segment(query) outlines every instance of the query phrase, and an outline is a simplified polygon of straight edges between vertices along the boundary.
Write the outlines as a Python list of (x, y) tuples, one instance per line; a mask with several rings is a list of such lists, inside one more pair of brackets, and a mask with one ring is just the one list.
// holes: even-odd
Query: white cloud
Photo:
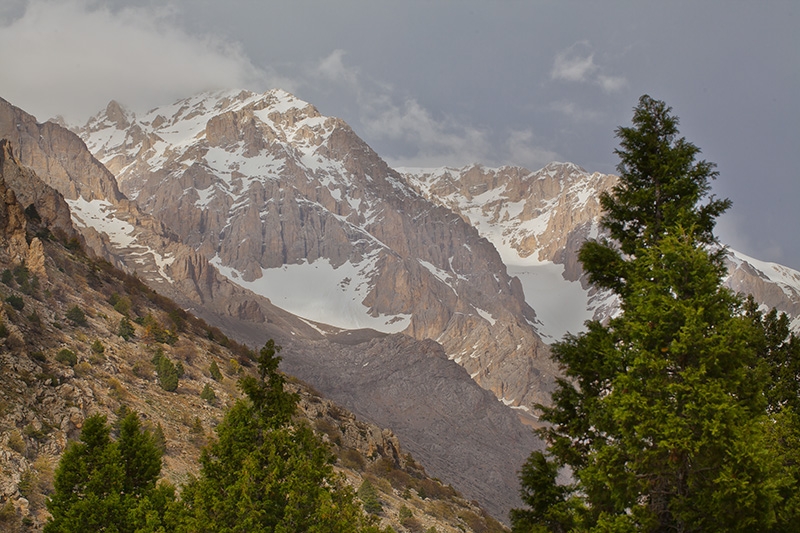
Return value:
[(319, 61), (312, 73), (314, 75), (332, 82), (342, 83), (352, 88), (358, 89), (360, 73), (358, 69), (354, 67), (349, 67), (345, 65), (343, 60), (346, 53), (344, 50), (336, 49), (331, 54)]
[(424, 167), (450, 165), (462, 165), (485, 160), (491, 149), (486, 132), (448, 117), (436, 118), (413, 98), (397, 104), (389, 94), (362, 96), (362, 112), (361, 121), (367, 135), (372, 138), (393, 140), (411, 147), (411, 155), (387, 154), (392, 163), (399, 166), (420, 166)]
[(6, 73), (0, 82), (0, 91), (7, 100), (44, 120), (58, 114), (73, 122), (81, 122), (100, 109), (111, 99), (117, 99), (134, 109), (168, 102), (207, 89), (230, 87), (266, 89), (275, 76), (254, 66), (237, 44), (208, 36), (189, 35), (172, 22), (173, 13), (168, 9), (125, 8), (114, 12), (100, 3), (81, 0), (32, 0), (23, 15), (7, 24), (0, 33), (0, 49), (14, 52), (0, 54), (0, 70)]
[(582, 82), (587, 81), (590, 77), (598, 68), (594, 63), (594, 54), (583, 55), (575, 50), (578, 45), (573, 45), (567, 49), (558, 53), (555, 59), (553, 68), (551, 71), (551, 78), (555, 80), (563, 80), (577, 82)]
[(551, 110), (557, 112), (566, 116), (573, 120), (582, 122), (599, 120), (603, 116), (602, 113), (588, 109), (583, 108), (574, 102), (561, 100), (550, 103), (549, 107)]
[(599, 75), (596, 80), (596, 81), (601, 87), (604, 91), (609, 93), (616, 92), (622, 89), (627, 85), (627, 81), (624, 77), (620, 77), (603, 75)]
[(623, 77), (605, 74), (603, 68), (594, 62), (594, 54), (588, 42), (580, 41), (557, 53), (555, 58), (553, 67), (550, 74), (551, 80), (560, 80), (572, 82), (588, 83), (600, 86), (602, 90), (609, 93), (619, 91), (627, 85), (627, 80)]

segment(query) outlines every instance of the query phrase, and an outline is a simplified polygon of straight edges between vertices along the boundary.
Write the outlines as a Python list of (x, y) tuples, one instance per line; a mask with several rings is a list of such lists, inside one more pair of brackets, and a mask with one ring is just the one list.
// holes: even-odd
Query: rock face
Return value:
[(411, 187), (340, 120), (322, 116), (313, 106), (277, 89), (264, 94), (236, 91), (202, 94), (136, 117), (113, 103), (79, 132), (93, 153), (114, 172), (123, 191), (234, 282), (270, 299), (273, 303), (303, 317), (340, 328), (372, 328), (386, 333), (403, 332), (417, 339), (434, 339), (480, 384), (510, 404), (528, 406), (547, 399), (555, 371), (545, 346), (532, 327), (537, 318), (524, 300), (520, 284), (509, 275), (496, 249), (472, 227), (450, 210), (429, 201)]
[[(270, 321), (286, 329), (318, 336), (312, 328), (270, 304), (266, 299), (242, 289), (221, 276), (202, 253), (183, 243), (159, 221), (144, 212), (120, 192), (114, 176), (91, 154), (78, 136), (55, 123), (38, 123), (33, 116), (0, 99), (0, 139), (9, 139), (11, 152), (24, 168), (12, 175), (15, 191), (24, 205), (34, 204), (44, 223), (68, 238), (80, 238), (91, 255), (104, 258), (116, 266), (136, 275), (164, 294), (180, 302), (186, 307), (200, 307), (196, 312), (215, 324), (224, 319), (262, 325)], [(40, 187), (33, 175), (40, 176), (48, 187)], [(113, 102), (109, 107), (112, 116), (117, 116)]]
[[(0, 143), (0, 243), (9, 263), (25, 264), (31, 273), (38, 276), (40, 281), (47, 281), (47, 275), (44, 269), (44, 260), (42, 244), (38, 237), (33, 237), (29, 246), (27, 238), (28, 223), (20, 199), (14, 188), (14, 184), (22, 182), (38, 183), (42, 189), (49, 189), (35, 175), (32, 171), (22, 168), (19, 162), (12, 154), (10, 144), (7, 140), (3, 139)], [(56, 195), (55, 191), (49, 190), (50, 195), (43, 191), (42, 196), (52, 197)]]
[(15, 192), (5, 184), (5, 174), (11, 174), (14, 170), (19, 168), (10, 153), (7, 142), (3, 142), (0, 146), (0, 240), (11, 261), (18, 263), (23, 262), (27, 256), (28, 248), (26, 240), (27, 224), (23, 210), (17, 199)]

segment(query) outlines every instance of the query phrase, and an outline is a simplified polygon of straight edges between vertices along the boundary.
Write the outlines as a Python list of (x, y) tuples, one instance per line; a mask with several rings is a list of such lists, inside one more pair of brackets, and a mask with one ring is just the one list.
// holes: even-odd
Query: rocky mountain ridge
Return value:
[[(292, 352), (301, 356), (304, 350), (329, 358), (332, 354), (364, 351), (358, 335), (325, 325), (298, 318), (274, 306), (268, 300), (235, 285), (225, 278), (214, 274), (215, 268), (207, 262), (197, 262), (195, 270), (184, 277), (175, 267), (180, 261), (164, 267), (173, 280), (171, 284), (160, 283), (158, 276), (151, 276), (153, 262), (138, 263), (140, 256), (121, 249), (107, 255), (103, 246), (91, 248), (99, 242), (92, 237), (103, 229), (105, 242), (113, 242), (114, 238), (166, 240), (172, 246), (186, 246), (169, 238), (170, 233), (151, 217), (138, 210), (134, 203), (124, 199), (117, 204), (103, 199), (106, 211), (96, 210), (92, 219), (88, 210), (75, 209), (74, 217), (81, 238), (86, 235), (87, 249), (93, 256), (103, 256), (113, 263), (119, 256), (121, 266), (159, 290), (164, 287), (179, 295), (182, 306), (193, 311), (241, 342), (257, 347), (270, 337), (285, 345), (292, 344)], [(459, 420), (467, 426), (476, 428), (474, 436), (460, 434), (468, 439), (457, 443), (461, 449), (474, 449), (469, 440), (474, 440), (476, 453), (492, 454), (498, 459), (491, 468), (503, 466), (501, 470), (488, 476), (480, 462), (447, 461), (443, 458), (453, 455), (447, 446), (453, 443), (452, 436), (433, 433), (414, 438), (409, 449), (424, 464), (435, 464), (431, 474), (448, 481), (458, 474), (457, 488), (469, 498), (477, 500), (495, 516), (505, 519), (510, 508), (518, 504), (516, 472), (532, 448), (541, 444), (526, 431), (526, 440), (513, 437), (524, 430), (516, 414), (504, 407), (495, 417), (505, 421), (500, 423), (475, 418), (469, 413), (460, 413)], [(25, 121), (31, 122), (26, 129), (35, 132), (43, 128), (32, 117), (8, 104), (0, 107), (0, 126)], [(426, 396), (427, 404), (446, 420), (452, 397), (430, 389)], [(71, 155), (61, 152), (59, 142), (44, 143), (42, 168), (47, 169), (47, 158), (68, 160)], [(332, 377), (358, 374), (350, 359), (340, 358), (341, 364), (326, 367)], [(392, 349), (392, 340), (376, 341), (386, 357), (380, 363), (403, 360), (405, 354)], [(454, 385), (480, 390), (468, 375), (446, 371), (447, 379), (454, 380)], [(387, 406), (407, 400), (408, 392), (395, 388), (385, 395)], [(13, 129), (8, 135), (27, 148), (32, 143), (39, 144), (42, 138), (31, 135), (15, 135)], [(433, 357), (431, 361), (436, 373), (456, 364), (445, 358)], [(410, 383), (414, 368), (395, 368), (395, 376)], [(79, 180), (87, 168), (79, 167), (72, 178)], [(367, 418), (385, 427), (380, 418), (385, 412)], [(482, 396), (480, 401), (500, 405), (491, 397)], [(132, 206), (129, 211), (120, 210), (119, 203)], [(137, 218), (147, 221), (141, 226), (133, 226)], [(86, 220), (94, 220), (97, 226), (86, 225)], [(81, 202), (67, 200), (73, 208)], [(332, 399), (344, 403), (344, 399), (328, 395)], [(352, 391), (346, 399), (353, 400)], [(365, 338), (375, 338), (373, 332)]]

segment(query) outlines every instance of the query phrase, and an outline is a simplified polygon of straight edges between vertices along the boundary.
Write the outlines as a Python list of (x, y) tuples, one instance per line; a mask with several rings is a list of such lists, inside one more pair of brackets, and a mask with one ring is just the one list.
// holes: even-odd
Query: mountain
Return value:
[[(405, 179), (426, 198), (450, 209), (472, 225), (498, 249), (510, 275), (517, 276), (522, 282), (526, 301), (535, 311), (538, 319), (537, 330), (546, 341), (560, 340), (566, 332), (582, 332), (584, 321), (590, 319), (603, 320), (618, 311), (618, 302), (612, 297), (589, 286), (577, 258), (577, 253), (584, 240), (601, 235), (599, 194), (612, 188), (617, 180), (616, 176), (589, 172), (571, 163), (552, 163), (537, 171), (511, 166), (496, 168), (472, 165), (461, 168), (399, 169)], [(774, 307), (792, 317), (792, 327), (800, 332), (800, 272), (774, 263), (766, 263), (729, 249), (726, 264), (729, 269), (725, 284), (736, 292), (753, 295), (766, 308)]]
[[(57, 217), (49, 221), (35, 209), (25, 208), (13, 184), (19, 183), (58, 204), (65, 201), (34, 172), (20, 164), (6, 139), (0, 142), (0, 293), (0, 428), (0, 531), (39, 531), (46, 519), (45, 498), (52, 492), (54, 469), (68, 442), (78, 437), (86, 417), (100, 412), (114, 425), (128, 408), (139, 412), (145, 426), (160, 435), (165, 453), (163, 475), (177, 485), (197, 471), (200, 451), (225, 411), (240, 394), (235, 384), (239, 376), (253, 371), (253, 353), (146, 286), (140, 279), (122, 272), (103, 259), (89, 257)], [(413, 513), (415, 527), (455, 533), (461, 531), (503, 531), (502, 526), (450, 487), (429, 477), (391, 431), (362, 420), (295, 380), (288, 386), (301, 395), (298, 423), (308, 423), (337, 455), (336, 469), (356, 488), (369, 479), (382, 505), (381, 521), (399, 530), (408, 523), (400, 511), (405, 507)], [(160, 387), (152, 359), (157, 354), (181, 365), (183, 373), (174, 392)], [(119, 325), (129, 318), (128, 339), (120, 335)], [(214, 400), (201, 397), (206, 387), (215, 391)], [(216, 363), (222, 372), (215, 377), (209, 368)]]
[[(258, 348), (270, 337), (288, 349), (282, 368), (306, 380), (331, 399), (345, 405), (361, 417), (386, 428), (397, 421), (399, 438), (410, 443), (406, 448), (437, 477), (451, 483), (469, 499), (477, 501), (494, 516), (505, 520), (511, 507), (519, 505), (517, 472), (531, 450), (542, 446), (513, 411), (479, 388), (467, 371), (423, 341), (408, 342), (407, 336), (364, 330), (348, 331), (300, 318), (271, 304), (267, 299), (222, 277), (204, 255), (183, 243), (176, 234), (123, 195), (103, 196), (103, 190), (115, 191), (103, 181), (114, 177), (94, 159), (77, 136), (52, 123), (39, 124), (32, 116), (6, 102), (0, 100), (0, 136), (14, 140), (11, 147), (16, 154), (37, 154), (28, 158), (46, 184), (49, 180), (46, 170), (62, 164), (66, 180), (52, 182), (64, 189), (60, 202), (72, 210), (75, 239), (85, 241), (88, 255), (105, 259), (169, 297), (241, 343)], [(375, 359), (368, 364), (370, 372), (383, 372), (386, 387), (346, 390), (328, 385), (353, 381), (365, 371), (363, 354)], [(402, 416), (411, 400), (430, 413), (416, 428), (414, 419)], [(461, 426), (459, 432), (423, 431), (419, 428)], [(381, 393), (383, 408), (376, 411), (370, 395)], [(471, 398), (468, 409), (460, 403), (453, 391)], [(86, 183), (104, 184), (94, 189)], [(404, 383), (403, 387), (390, 386), (393, 382)], [(320, 384), (310, 381), (321, 375)]]
[(420, 340), (433, 339), (480, 384), (508, 404), (528, 409), (533, 403), (547, 400), (555, 372), (546, 347), (535, 331), (536, 316), (525, 302), (520, 282), (509, 274), (495, 248), (464, 220), (415, 191), (340, 119), (323, 116), (311, 105), (283, 91), (274, 90), (261, 95), (241, 90), (205, 93), (150, 111), (139, 118), (113, 101), (79, 132), (91, 151), (114, 173), (122, 191), (209, 261), (231, 281), (269, 299), (274, 304), (309, 320), (347, 329), (369, 328), (386, 333), (402, 332)]
[[(415, 372), (416, 355), (435, 353), (423, 345), (428, 338), (441, 344), (445, 357), (428, 357), (426, 363), (454, 360), (467, 371), (452, 377), (470, 377), (531, 423), (528, 410), (537, 402), (546, 402), (557, 370), (547, 356), (547, 344), (581, 328), (586, 319), (608, 317), (618, 309), (613, 297), (587, 286), (576, 253), (584, 239), (599, 235), (599, 193), (614, 185), (616, 176), (588, 172), (573, 164), (556, 162), (536, 172), (516, 167), (490, 169), (477, 165), (456, 169), (392, 169), (341, 120), (321, 115), (313, 106), (279, 89), (259, 94), (241, 90), (198, 94), (137, 116), (114, 101), (78, 131), (93, 154), (113, 172), (122, 192), (232, 283), (306, 320), (287, 337), (279, 337), (298, 356), (283, 367), (359, 414), (395, 428), (437, 476), (461, 476), (457, 464), (473, 464), (463, 491), (487, 497), (486, 485), (502, 486), (501, 493), (513, 490), (515, 468), (506, 468), (502, 483), (489, 483), (466, 455), (456, 462), (442, 433), (420, 431), (426, 422), (404, 414), (406, 398), (414, 398), (418, 409), (443, 414), (438, 425), (449, 425), (458, 397), (427, 385), (435, 372)], [(770, 296), (779, 309), (790, 311), (791, 283), (780, 287), (753, 269), (741, 269), (739, 290)], [(473, 427), (469, 445), (488, 450), (488, 442), (503, 442), (503, 450), (515, 446), (515, 433), (487, 423)], [(235, 337), (250, 342), (272, 321), (266, 313), (263, 322), (233, 312), (237, 322), (218, 322)], [(419, 385), (405, 393), (386, 384), (399, 380), (398, 369), (404, 372), (405, 383)], [(395, 336), (400, 332), (424, 343), (405, 349)], [(511, 500), (493, 495), (489, 510), (507, 509)], [(430, 391), (437, 392), (436, 403), (421, 408)], [(509, 452), (509, 464), (520, 465), (518, 451)], [(477, 436), (486, 430), (493, 436), (484, 445)], [(370, 390), (372, 379), (384, 385)], [(377, 403), (378, 394), (392, 395)]]
[[(133, 273), (160, 292), (216, 322), (274, 323), (286, 331), (315, 332), (311, 327), (272, 305), (267, 301), (230, 283), (209, 264), (208, 259), (181, 242), (180, 238), (120, 192), (115, 177), (89, 152), (81, 139), (74, 133), (53, 122), (40, 123), (31, 115), (0, 98), (0, 138), (8, 140), (15, 156), (25, 168), (31, 169), (50, 187), (63, 196), (58, 210), (61, 226), (69, 225), (74, 237), (84, 242), (90, 255), (104, 258), (123, 270)], [(35, 198), (36, 187), (21, 186), (18, 193), (25, 206), (34, 203), (41, 213), (52, 211)], [(68, 207), (69, 218), (65, 214), (64, 201)]]

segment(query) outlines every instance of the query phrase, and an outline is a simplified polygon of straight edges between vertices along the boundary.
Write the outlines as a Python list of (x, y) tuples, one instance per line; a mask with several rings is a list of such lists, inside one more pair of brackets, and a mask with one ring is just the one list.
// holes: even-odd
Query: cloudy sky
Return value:
[(89, 0), (1, 0), (0, 11), (0, 96), (44, 120), (58, 114), (79, 125), (113, 99), (138, 112), (208, 89), (234, 87), (262, 91), (279, 86), (316, 105), (323, 114), (344, 118), (388, 163), (398, 166), (462, 166), (476, 161), (488, 165), (517, 164), (536, 170), (552, 160), (573, 162), (591, 171), (613, 172), (616, 166), (614, 129), (628, 124), (639, 96), (646, 93), (667, 102), (681, 121), (681, 133), (703, 150), (702, 157), (717, 164), (720, 175), (713, 192), (733, 200), (733, 209), (721, 219), (717, 230), (723, 241), (751, 256), (800, 268), (800, 174), (797, 163), (800, 135), (800, 6), (797, 1), (635, 1), (411, 0), (310, 1), (180, 0), (93, 1)]

